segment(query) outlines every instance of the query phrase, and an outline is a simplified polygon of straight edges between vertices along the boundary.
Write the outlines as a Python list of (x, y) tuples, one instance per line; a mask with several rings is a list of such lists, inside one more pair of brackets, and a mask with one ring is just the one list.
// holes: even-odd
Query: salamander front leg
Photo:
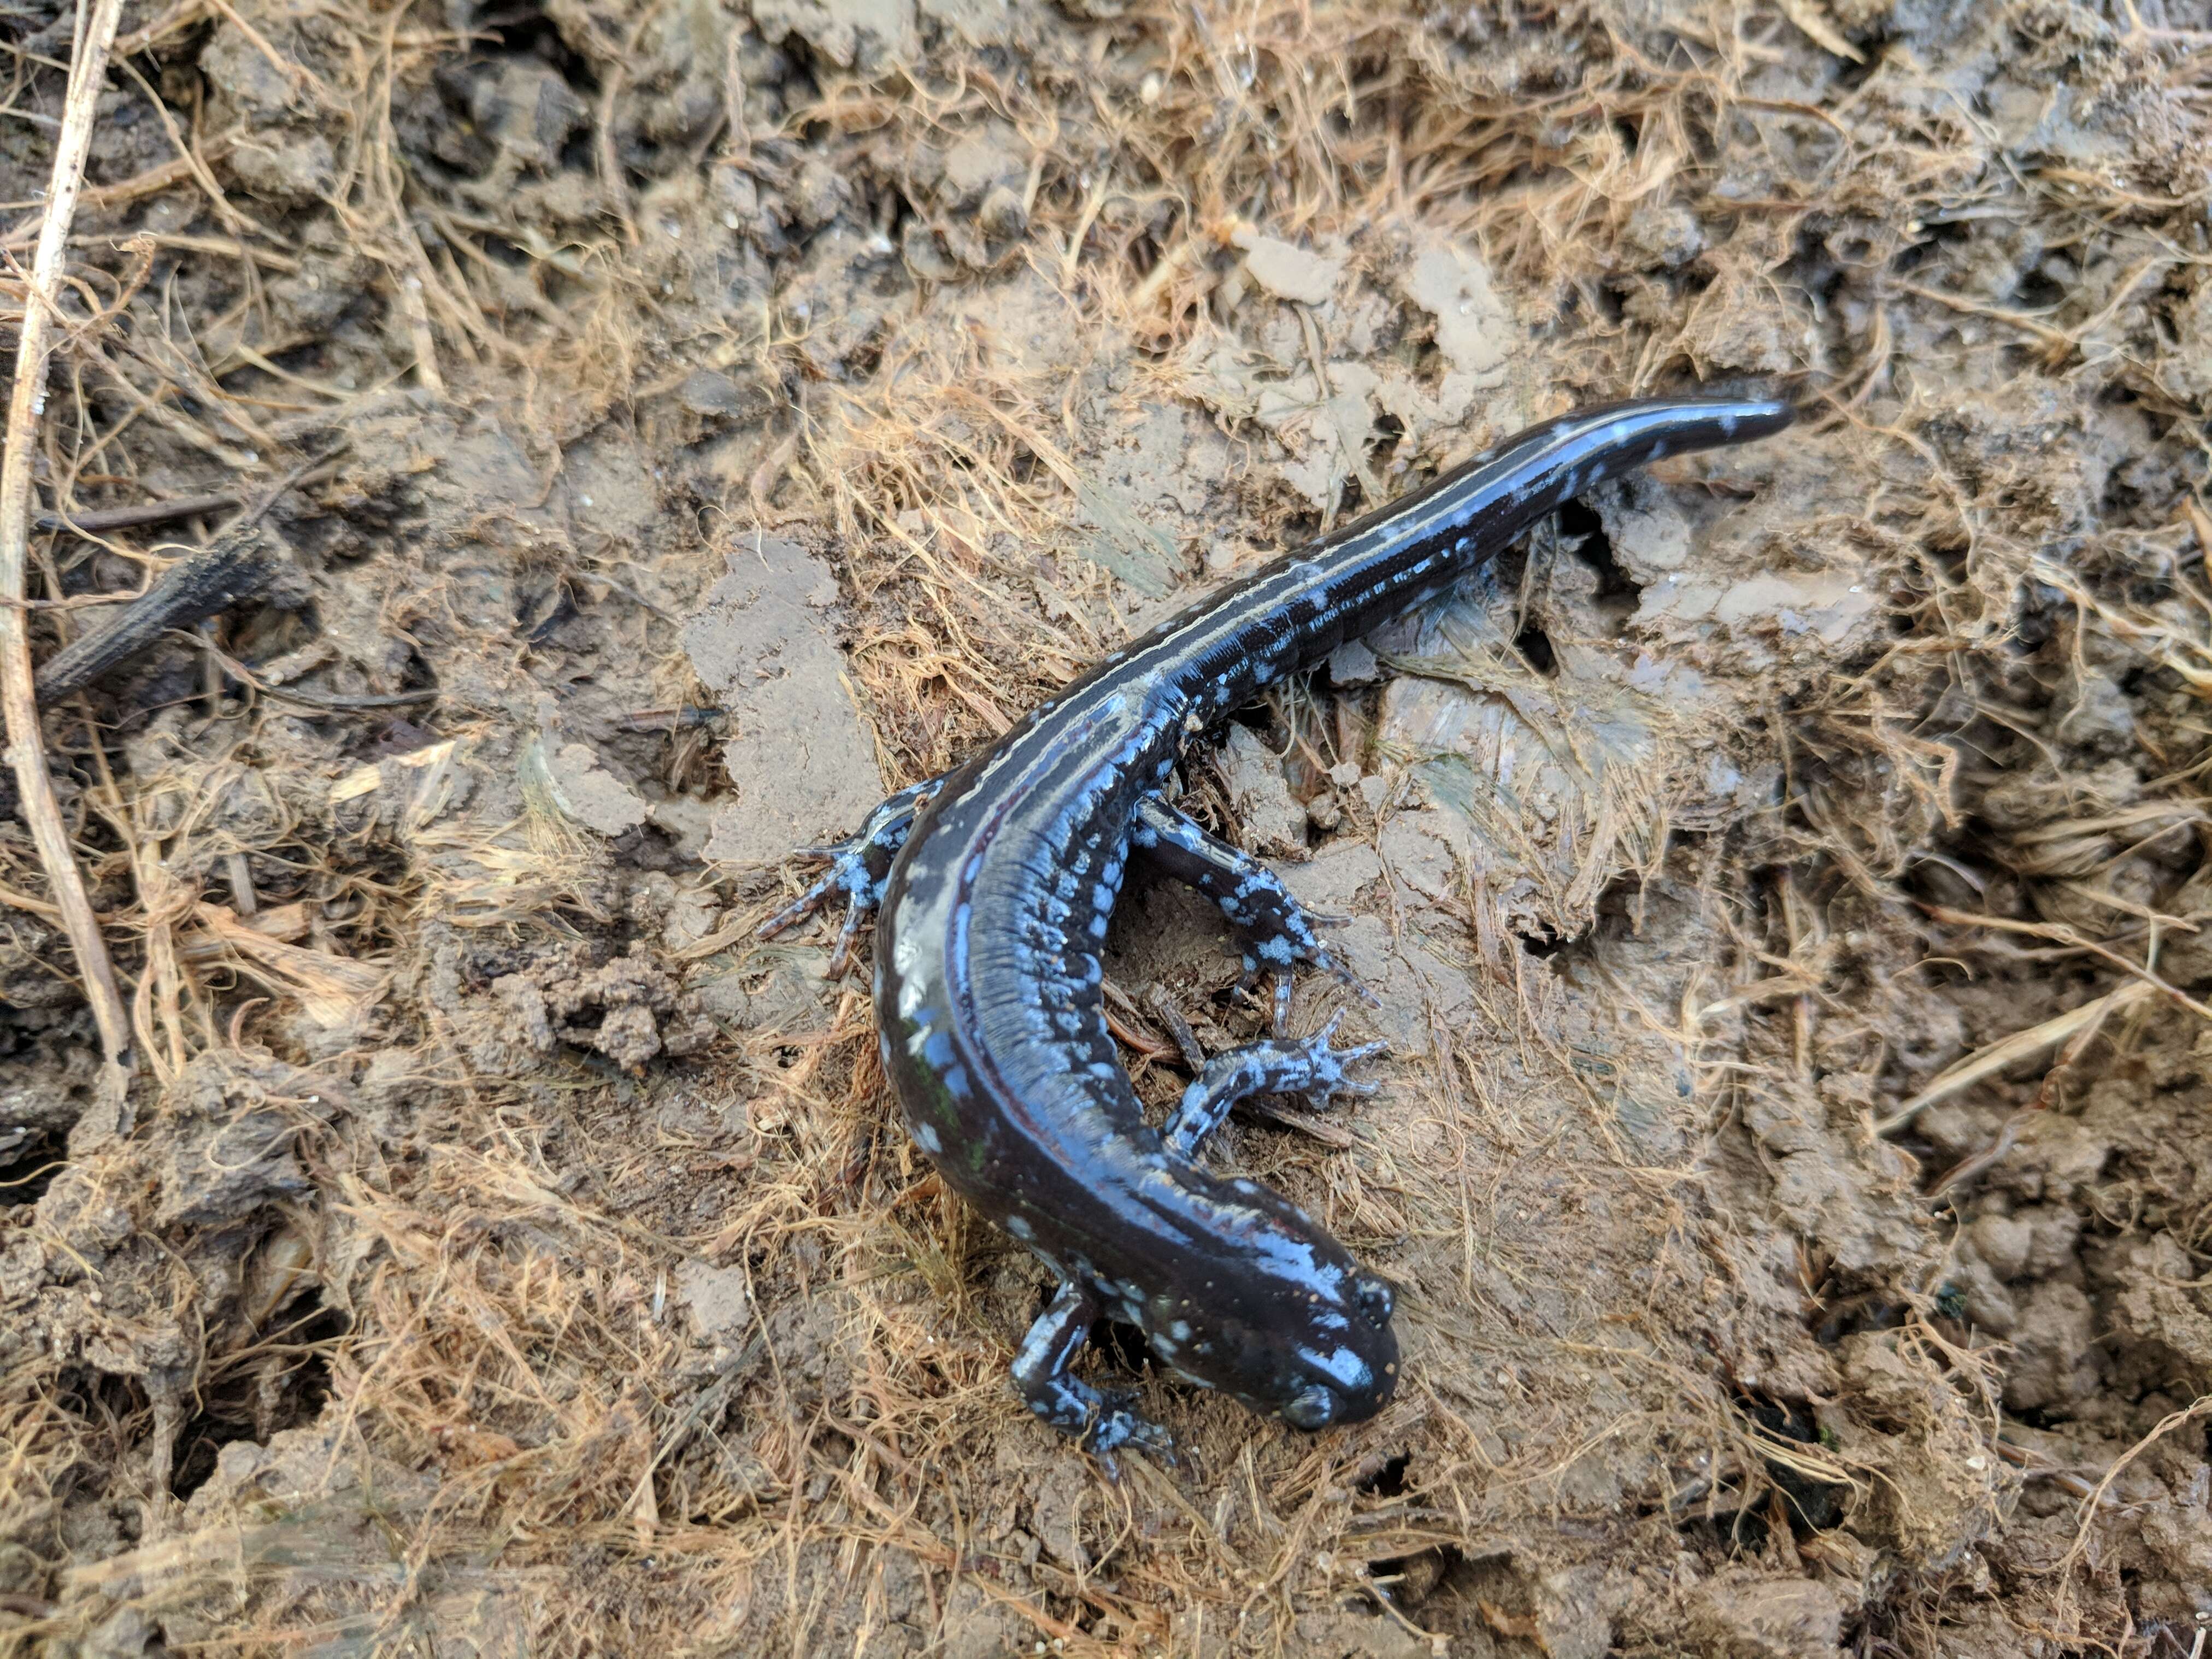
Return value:
[(1070, 1369), (1100, 1314), (1097, 1300), (1074, 1280), (1064, 1281), (1047, 1310), (1033, 1324), (1013, 1361), (1012, 1374), (1018, 1388), (1036, 1417), (1078, 1440), (1111, 1476), (1119, 1474), (1113, 1451), (1122, 1445), (1133, 1445), (1172, 1462), (1172, 1443), (1166, 1432), (1129, 1409), (1133, 1396), (1122, 1390), (1099, 1391), (1073, 1376)]
[(1139, 802), (1131, 829), (1131, 849), (1165, 873), (1212, 897), (1243, 941), (1244, 991), (1271, 970), (1276, 975), (1275, 1026), (1279, 1036), (1289, 1011), (1289, 975), (1295, 963), (1306, 962), (1333, 974), (1372, 1003), (1374, 998), (1330, 952), (1316, 932), (1316, 917), (1304, 909), (1272, 869), (1254, 856), (1230, 845), (1154, 794)]
[(841, 894), (848, 900), (845, 917), (829, 968), (832, 979), (842, 975), (861, 923), (880, 905), (890, 866), (910, 831), (915, 815), (944, 781), (939, 776), (901, 790), (878, 806), (853, 838), (830, 846), (795, 849), (799, 855), (827, 857), (830, 866), (803, 894), (759, 926), (756, 937), (764, 939), (777, 936)]
[(1214, 1056), (1187, 1089), (1164, 1135), (1168, 1150), (1186, 1159), (1195, 1159), (1199, 1147), (1238, 1101), (1263, 1093), (1303, 1095), (1316, 1108), (1326, 1108), (1334, 1094), (1370, 1095), (1376, 1085), (1346, 1080), (1347, 1066), (1385, 1051), (1388, 1043), (1377, 1042), (1336, 1051), (1328, 1045), (1342, 1018), (1340, 1012), (1312, 1037), (1301, 1041), (1272, 1039), (1244, 1045)]

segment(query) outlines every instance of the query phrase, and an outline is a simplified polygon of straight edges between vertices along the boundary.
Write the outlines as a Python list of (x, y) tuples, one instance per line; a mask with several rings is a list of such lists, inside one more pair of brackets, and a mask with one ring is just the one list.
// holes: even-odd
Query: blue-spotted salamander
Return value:
[[(1167, 1436), (1132, 1411), (1130, 1395), (1091, 1388), (1071, 1367), (1097, 1319), (1127, 1321), (1172, 1372), (1307, 1431), (1372, 1417), (1399, 1382), (1391, 1290), (1293, 1205), (1256, 1182), (1217, 1176), (1200, 1162), (1200, 1143), (1237, 1101), (1255, 1094), (1366, 1093), (1345, 1071), (1382, 1045), (1332, 1050), (1329, 1030), (1295, 1042), (1282, 1029), (1292, 966), (1337, 967), (1309, 917), (1266, 865), (1213, 837), (1162, 796), (1188, 738), (1395, 615), (1435, 598), (1586, 487), (1659, 457), (1766, 437), (1792, 418), (1779, 401), (1667, 398), (1588, 409), (1534, 427), (1403, 498), (1199, 602), (1107, 658), (961, 768), (894, 794), (871, 817), (809, 891), (763, 926), (771, 934), (836, 896), (848, 900), (839, 963), (867, 913), (878, 910), (873, 988), (883, 1061), (913, 1139), (949, 1185), (1046, 1263), (1060, 1288), (1019, 1348), (1012, 1376), (1034, 1413), (1105, 1458), (1123, 1443), (1167, 1452)], [(1247, 984), (1276, 975), (1276, 1035), (1207, 1060), (1162, 1132), (1150, 1127), (1108, 1030), (1100, 957), (1127, 864), (1139, 859), (1212, 896), (1244, 945)]]

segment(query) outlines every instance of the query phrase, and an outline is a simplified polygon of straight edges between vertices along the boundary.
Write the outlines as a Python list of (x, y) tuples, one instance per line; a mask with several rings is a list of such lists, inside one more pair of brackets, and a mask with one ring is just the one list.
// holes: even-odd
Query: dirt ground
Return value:
[[(1370, 5), (1289, 0), (132, 1), (96, 132), (38, 460), (40, 509), (62, 515), (217, 494), (256, 508), (278, 577), (47, 711), (53, 774), (132, 1013), (137, 1083), (120, 1109), (98, 1095), (94, 1029), (27, 833), (0, 817), (0, 1651), (79, 1656), (465, 1654), (1595, 1656), (2203, 1656), (2212, 1620), (2212, 29), (2187, 0), (1565, 0)], [(1085, 663), (1194, 593), (1536, 419), (1588, 400), (1696, 386), (1799, 398), (1793, 433), (1599, 488), (1444, 606), (1391, 627), (1193, 750), (1194, 810), (1282, 866), (1382, 1000), (1347, 1028), (1391, 1039), (1373, 1100), (1232, 1123), (1216, 1156), (1290, 1193), (1399, 1286), (1407, 1385), (1376, 1422), (1309, 1438), (1153, 1375), (1111, 1331), (1085, 1364), (1126, 1372), (1186, 1454), (1110, 1481), (1022, 1412), (1004, 1376), (1042, 1272), (941, 1191), (887, 1110), (861, 976), (828, 976), (834, 921), (761, 944), (752, 930), (811, 870), (786, 856), (981, 744)], [(1137, 887), (1118, 916), (1109, 979), (1140, 1092), (1164, 1104), (1184, 1082), (1158, 998), (1218, 1048), (1252, 1031), (1214, 916), (1187, 892)], [(0, 18), (12, 81), (0, 131), (10, 338), (47, 181), (73, 17), (29, 0)], [(33, 599), (126, 596), (230, 516), (209, 507), (170, 525), (34, 538)], [(46, 602), (32, 617), (42, 659), (105, 613)], [(1300, 988), (1302, 1030), (1346, 999), (1321, 981)]]

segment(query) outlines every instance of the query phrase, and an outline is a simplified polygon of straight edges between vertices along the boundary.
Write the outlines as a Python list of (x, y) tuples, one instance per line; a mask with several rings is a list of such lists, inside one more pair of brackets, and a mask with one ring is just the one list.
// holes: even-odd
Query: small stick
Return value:
[(1184, 1017), (1164, 984), (1155, 982), (1150, 989), (1147, 999), (1151, 1013), (1169, 1029), (1187, 1069), (1195, 1077), (1204, 1072), (1206, 1057), (1188, 1020)]
[(1958, 1183), (1979, 1174), (2005, 1157), (2037, 1114), (2053, 1109), (2062, 1079), (2080, 1061), (2112, 1011), (2152, 995), (2151, 988), (2136, 981), (2087, 1005), (2093, 1014), (2067, 1042), (2043, 1080), (2035, 1101), (2009, 1115), (1989, 1147), (1960, 1161), (1927, 1189), (1928, 1197), (1940, 1197)]
[(147, 647), (169, 629), (192, 626), (268, 586), (278, 564), (254, 527), (283, 494), (342, 453), (350, 440), (344, 439), (298, 466), (275, 485), (252, 512), (223, 527), (208, 547), (173, 565), (116, 614), (57, 653), (39, 669), (34, 690), (40, 702), (50, 705), (70, 695)]
[(640, 732), (672, 732), (713, 725), (728, 719), (726, 713), (720, 709), (686, 705), (676, 707), (632, 711), (617, 717), (617, 722), (623, 730)]
[(1947, 1068), (1925, 1088), (1875, 1125), (1876, 1133), (1887, 1137), (1908, 1127), (1922, 1109), (2010, 1066), (2074, 1038), (2086, 1029), (2094, 1031), (2112, 1012), (2129, 1009), (2154, 994), (2154, 987), (2139, 981), (2095, 999), (2075, 1009), (1992, 1043)]
[(34, 519), (35, 527), (42, 532), (67, 531), (82, 535), (97, 535), (115, 530), (136, 528), (233, 508), (240, 503), (234, 494), (218, 493), (70, 514), (40, 512)]
[(264, 696), (308, 708), (333, 712), (346, 712), (405, 707), (438, 700), (443, 695), (438, 687), (426, 687), (390, 694), (349, 695), (318, 693), (270, 684), (201, 635), (179, 635), (181, 638), (198, 645), (228, 675)]
[[(130, 179), (82, 191), (84, 204), (96, 208), (116, 205), (165, 191), (192, 177), (192, 162), (181, 159), (162, 163)], [(12, 249), (29, 245), (40, 222), (27, 217), (0, 235), (0, 247)], [(210, 164), (227, 157), (235, 144), (235, 133), (224, 133), (204, 148), (201, 159)]]
[(34, 686), (26, 613), (16, 603), (25, 596), (35, 433), (45, 400), (47, 362), (70, 226), (83, 184), (83, 172), (108, 58), (118, 27), (122, 0), (94, 0), (82, 12), (48, 196), (30, 271), (0, 460), (0, 697), (23, 817), (31, 830), (51, 892), (74, 951), (99, 1030), (107, 1071), (104, 1084), (119, 1109), (131, 1077), (131, 1025), (110, 959), (74, 855), (47, 768)]
[(1176, 1052), (1149, 1030), (1135, 1002), (1110, 979), (1104, 981), (1103, 990), (1108, 1005), (1107, 1018), (1109, 1030), (1115, 1037), (1151, 1060), (1170, 1057)]
[(149, 24), (118, 39), (115, 46), (115, 56), (133, 58), (167, 34), (189, 27), (197, 21), (203, 9), (201, 0), (182, 0)]
[(191, 627), (266, 586), (275, 567), (266, 540), (249, 528), (220, 534), (212, 545), (173, 564), (116, 615), (56, 653), (39, 668), (34, 691), (41, 704), (52, 707), (152, 645), (172, 628)]

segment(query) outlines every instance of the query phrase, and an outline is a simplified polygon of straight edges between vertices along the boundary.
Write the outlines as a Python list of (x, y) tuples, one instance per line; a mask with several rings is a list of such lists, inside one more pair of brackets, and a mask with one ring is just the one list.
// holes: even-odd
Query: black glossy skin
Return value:
[[(884, 1061), (912, 1135), (951, 1186), (1053, 1267), (1064, 1288), (1016, 1365), (1033, 1410), (1102, 1450), (1120, 1441), (1164, 1443), (1148, 1425), (1069, 1377), (1066, 1366), (1095, 1316), (1136, 1325), (1159, 1358), (1183, 1376), (1307, 1429), (1371, 1417), (1393, 1395), (1399, 1359), (1388, 1290), (1297, 1208), (1259, 1184), (1212, 1175), (1148, 1127), (1105, 1023), (1100, 956), (1141, 802), (1167, 781), (1186, 738), (1393, 616), (1436, 597), (1586, 487), (1660, 456), (1759, 439), (1789, 424), (1788, 405), (1757, 401), (1658, 400), (1584, 410), (1533, 428), (1395, 504), (1200, 602), (1106, 659), (944, 781), (900, 844), (883, 893), (873, 982)], [(1217, 1096), (1218, 1115), (1252, 1079)], [(1279, 944), (1260, 955), (1287, 969)]]

